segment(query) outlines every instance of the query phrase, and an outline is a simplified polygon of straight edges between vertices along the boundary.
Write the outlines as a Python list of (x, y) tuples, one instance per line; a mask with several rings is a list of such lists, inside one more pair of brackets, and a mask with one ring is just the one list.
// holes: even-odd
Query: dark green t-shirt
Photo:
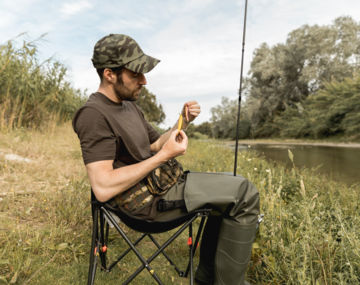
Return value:
[(136, 163), (149, 158), (152, 154), (149, 146), (158, 139), (160, 135), (145, 119), (143, 114), (135, 103), (130, 101), (124, 101), (121, 103), (115, 103), (102, 94), (98, 92), (91, 95), (85, 105), (78, 110), (73, 119), (73, 127), (80, 140), (83, 158), (85, 164), (97, 161), (106, 160), (114, 160), (114, 167)]

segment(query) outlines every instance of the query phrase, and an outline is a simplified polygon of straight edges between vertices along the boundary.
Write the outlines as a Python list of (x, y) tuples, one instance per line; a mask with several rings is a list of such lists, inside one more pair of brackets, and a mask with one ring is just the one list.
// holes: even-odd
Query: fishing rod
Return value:
[(245, 1), (245, 7), (244, 18), (243, 31), (242, 50), (241, 64), (240, 77), (240, 85), (238, 95), (239, 93), (238, 102), (237, 122), (236, 129), (236, 139), (235, 152), (234, 171), (234, 176), (236, 176), (237, 162), (238, 150), (238, 146), (239, 126), (240, 120), (241, 100), (242, 90), (243, 70), (243, 63), (244, 59), (245, 43), (246, 26), (247, 12), (247, 5), (248, 1), (246, 0)]

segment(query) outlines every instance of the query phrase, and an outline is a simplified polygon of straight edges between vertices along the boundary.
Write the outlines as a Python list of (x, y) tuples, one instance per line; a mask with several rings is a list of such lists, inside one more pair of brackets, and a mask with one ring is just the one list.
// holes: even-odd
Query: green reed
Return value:
[(70, 83), (66, 81), (65, 77), (67, 70), (65, 66), (51, 58), (40, 63), (38, 59), (38, 51), (37, 44), (42, 38), (32, 41), (23, 41), (21, 45), (17, 40), (11, 40), (0, 46), (0, 129), (4, 130), (23, 127), (28, 128), (39, 128), (47, 125), (49, 121), (65, 122), (70, 119), (77, 108), (81, 105), (84, 100), (80, 91), (73, 88)]

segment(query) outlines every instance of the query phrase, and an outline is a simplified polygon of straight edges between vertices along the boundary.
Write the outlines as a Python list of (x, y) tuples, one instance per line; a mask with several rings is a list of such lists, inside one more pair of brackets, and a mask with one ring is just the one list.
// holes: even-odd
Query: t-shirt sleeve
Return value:
[(151, 144), (157, 140), (160, 136), (160, 135), (154, 128), (150, 123), (145, 120), (146, 127), (148, 131), (149, 138), (150, 144)]
[(136, 104), (134, 104), (135, 107), (140, 114), (145, 126), (147, 130), (150, 143), (151, 144), (157, 140), (160, 136), (160, 135), (148, 121), (146, 120), (144, 115), (140, 107)]
[(92, 162), (106, 160), (114, 160), (116, 153), (116, 138), (103, 115), (95, 109), (91, 108), (84, 108), (77, 115), (73, 123), (75, 132), (76, 132), (79, 138), (82, 151), (82, 154), (85, 165)]

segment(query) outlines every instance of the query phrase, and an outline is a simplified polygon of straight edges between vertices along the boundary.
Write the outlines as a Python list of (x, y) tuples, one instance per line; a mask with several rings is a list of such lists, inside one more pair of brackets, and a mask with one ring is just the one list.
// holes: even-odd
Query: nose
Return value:
[(147, 81), (145, 76), (142, 72), (139, 78), (139, 84), (144, 85), (148, 84), (147, 83)]

